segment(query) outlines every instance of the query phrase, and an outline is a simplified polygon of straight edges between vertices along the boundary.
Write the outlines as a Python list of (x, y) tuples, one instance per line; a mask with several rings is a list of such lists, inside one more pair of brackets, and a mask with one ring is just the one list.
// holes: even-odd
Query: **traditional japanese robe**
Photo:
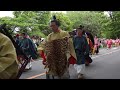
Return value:
[(78, 65), (83, 64), (85, 64), (85, 54), (86, 56), (89, 52), (89, 48), (86, 37), (82, 36), (81, 37), (77, 36), (76, 35), (73, 39), (73, 42), (76, 54), (77, 58), (77, 63)]
[[(51, 42), (55, 40), (63, 39), (63, 38), (68, 37), (69, 39), (68, 39), (69, 49), (68, 49), (68, 52), (66, 52), (67, 60), (69, 60), (70, 58), (71, 57), (72, 60), (73, 58), (76, 59), (76, 55), (74, 50), (73, 42), (71, 38), (69, 38), (70, 36), (68, 32), (60, 30), (60, 32), (56, 32), (56, 33), (52, 32), (51, 34), (49, 34), (46, 41), (46, 44), (47, 42)], [(53, 72), (53, 71), (49, 68), (48, 73), (54, 75), (55, 77), (56, 73)], [(43, 46), (41, 49), (41, 50), (44, 50), (45, 48), (44, 45), (40, 45)], [(62, 58), (62, 57), (58, 57), (58, 58)], [(68, 69), (66, 71), (68, 70)], [(47, 52), (46, 52), (47, 53)], [(72, 57), (71, 56), (72, 56)], [(68, 62), (69, 62), (69, 61)]]
[(28, 38), (23, 38), (25, 39), (22, 39), (20, 43), (20, 47), (23, 51), (23, 53), (24, 51), (26, 55), (31, 55), (33, 59), (36, 59), (36, 57), (37, 59), (36, 48), (33, 42), (31, 42), (33, 41)]
[(93, 55), (95, 53), (99, 53), (99, 43), (98, 38), (94, 38), (94, 44)]
[(10, 39), (4, 35), (0, 33), (0, 79), (15, 79), (17, 74), (18, 74), (18, 63), (17, 58), (16, 51)]
[(108, 40), (107, 41), (107, 47), (110, 48), (111, 48), (112, 44), (112, 40), (110, 39)]

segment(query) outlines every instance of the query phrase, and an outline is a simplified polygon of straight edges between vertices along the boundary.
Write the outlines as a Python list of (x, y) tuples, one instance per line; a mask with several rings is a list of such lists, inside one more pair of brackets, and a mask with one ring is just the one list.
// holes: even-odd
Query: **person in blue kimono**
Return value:
[(73, 44), (74, 46), (77, 59), (77, 62), (74, 66), (74, 67), (76, 70), (78, 75), (78, 79), (83, 79), (84, 78), (85, 68), (85, 54), (86, 56), (89, 52), (89, 48), (87, 40), (85, 36), (83, 36), (82, 31), (83, 33), (83, 29), (80, 27), (79, 26), (76, 30), (76, 34), (73, 38)]
[[(20, 43), (20, 47), (27, 56), (31, 56), (31, 60), (33, 59), (37, 59), (36, 47), (35, 46), (33, 42), (28, 36), (26, 33), (23, 33), (21, 34), (23, 38)], [(25, 69), (31, 69), (32, 65), (31, 66), (31, 62), (29, 63), (30, 65), (25, 67), (27, 68)]]

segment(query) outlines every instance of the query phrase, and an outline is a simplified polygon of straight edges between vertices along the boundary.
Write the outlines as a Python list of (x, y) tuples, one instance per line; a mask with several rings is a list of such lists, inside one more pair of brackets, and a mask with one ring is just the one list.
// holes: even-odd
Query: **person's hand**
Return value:
[(48, 64), (47, 63), (47, 62), (43, 60), (42, 63), (44, 65)]

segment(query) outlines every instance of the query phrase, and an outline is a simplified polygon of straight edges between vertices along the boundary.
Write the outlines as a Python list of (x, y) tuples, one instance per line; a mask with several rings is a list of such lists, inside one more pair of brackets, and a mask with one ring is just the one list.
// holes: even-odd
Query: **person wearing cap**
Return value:
[(89, 48), (87, 40), (85, 36), (83, 36), (83, 29), (80, 27), (79, 27), (75, 30), (77, 30), (76, 34), (77, 35), (73, 37), (73, 43), (75, 50), (75, 51), (77, 58), (77, 62), (74, 66), (74, 67), (76, 70), (78, 75), (78, 79), (83, 79), (84, 78), (85, 70), (85, 54), (86, 56), (89, 52)]

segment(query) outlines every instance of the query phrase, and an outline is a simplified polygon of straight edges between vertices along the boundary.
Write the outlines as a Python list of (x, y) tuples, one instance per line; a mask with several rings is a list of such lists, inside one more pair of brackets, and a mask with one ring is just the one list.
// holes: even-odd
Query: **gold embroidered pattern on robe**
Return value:
[(55, 74), (59, 76), (62, 76), (64, 73), (68, 65), (66, 51), (67, 53), (68, 47), (68, 41), (67, 43), (66, 39), (56, 39), (58, 40), (54, 40), (46, 43), (45, 46), (45, 50), (47, 53), (46, 52), (47, 57), (47, 61), (49, 70), (53, 72)]

